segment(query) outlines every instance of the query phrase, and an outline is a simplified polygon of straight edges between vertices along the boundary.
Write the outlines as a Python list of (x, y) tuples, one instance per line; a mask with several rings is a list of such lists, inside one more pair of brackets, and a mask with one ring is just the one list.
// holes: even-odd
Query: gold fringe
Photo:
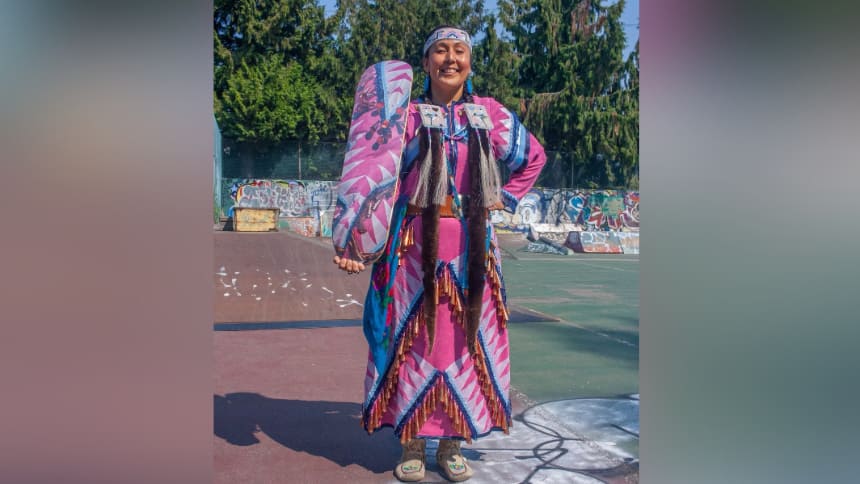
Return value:
[(425, 321), (420, 310), (410, 323), (413, 327), (404, 329), (404, 336), (397, 348), (393, 364), (384, 378), (383, 387), (369, 414), (369, 422), (365, 422), (368, 433), (371, 433), (380, 426), (383, 417), (392, 396), (396, 394), (400, 367), (406, 358), (406, 352), (412, 347), (414, 340)]
[(398, 261), (398, 265), (399, 267), (403, 265), (404, 261), (403, 255), (408, 251), (408, 249), (414, 245), (414, 228), (412, 222), (405, 224), (405, 225), (401, 232), (400, 243), (397, 254), (399, 258)]
[(502, 329), (506, 329), (507, 323), (509, 319), (509, 315), (502, 296), (501, 289), (501, 279), (496, 270), (495, 244), (491, 242), (491, 246), (487, 256), (487, 277), (490, 282), (491, 290), (496, 307), (496, 315)]
[(450, 275), (450, 270), (446, 268), (442, 273), (440, 278), (437, 282), (437, 296), (446, 296), (449, 298), (448, 305), (452, 315), (452, 319), (460, 325), (465, 331), (465, 309), (457, 287), (455, 279)]
[(500, 427), (507, 433), (509, 422), (502, 406), (502, 402), (496, 397), (486, 366), (486, 359), (480, 344), (477, 347), (477, 353), (474, 357), (473, 361), (478, 377), (480, 387), (491, 416), (491, 420), (495, 426)]
[(454, 430), (460, 435), (465, 438), (468, 443), (472, 443), (472, 435), (465, 417), (458, 407), (441, 377), (427, 393), (423, 401), (404, 426), (400, 439), (403, 444), (416, 436), (427, 420), (440, 405), (450, 419)]
[[(441, 378), (426, 394), (424, 401), (404, 427), (400, 442), (406, 443), (414, 437), (435, 409), (440, 404), (452, 423), (455, 430), (471, 444), (471, 432), (462, 413), (445, 385)], [(413, 344), (415, 338), (425, 324), (424, 310), (417, 312), (411, 323), (411, 328), (406, 328), (403, 338), (398, 346), (394, 363), (385, 377), (384, 387), (369, 413), (370, 422), (366, 422), (366, 430), (371, 433), (380, 426), (391, 398), (396, 394), (399, 370)], [(510, 422), (505, 414), (502, 403), (496, 395), (486, 367), (486, 358), (479, 344), (476, 353), (472, 356), (480, 386), (494, 426), (500, 428), (508, 435)], [(455, 282), (447, 267), (435, 283), (435, 298), (437, 305), (441, 295), (448, 296), (452, 317), (465, 330), (466, 312)], [(488, 252), (487, 277), (491, 284), (492, 294), (501, 326), (505, 329), (509, 315), (502, 299), (500, 279), (496, 271), (495, 257), (492, 249)], [(403, 233), (400, 250), (404, 252), (414, 243), (414, 235), (411, 223)]]

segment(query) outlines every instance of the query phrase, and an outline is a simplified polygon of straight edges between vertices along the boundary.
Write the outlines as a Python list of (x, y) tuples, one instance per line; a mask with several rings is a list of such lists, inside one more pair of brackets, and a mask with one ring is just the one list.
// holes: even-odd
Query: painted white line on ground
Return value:
[[(544, 257), (517, 257), (515, 260), (522, 262), (541, 261), (564, 262), (581, 263), (586, 261), (582, 259), (578, 259), (573, 256), (559, 256), (554, 258)], [(606, 259), (588, 258), (587, 261), (602, 262), (639, 262), (640, 258), (630, 259), (626, 258), (622, 259)]]
[(580, 329), (628, 346), (638, 349), (638, 345), (616, 337), (611, 336), (596, 330), (591, 329), (580, 324), (562, 319), (534, 309), (520, 306), (534, 313), (539, 317), (547, 318), (546, 323), (560, 323)]
[(591, 264), (584, 262), (579, 262), (583, 265), (600, 269), (609, 269), (622, 272), (637, 273), (639, 272), (637, 271), (627, 270), (615, 267), (610, 267)]

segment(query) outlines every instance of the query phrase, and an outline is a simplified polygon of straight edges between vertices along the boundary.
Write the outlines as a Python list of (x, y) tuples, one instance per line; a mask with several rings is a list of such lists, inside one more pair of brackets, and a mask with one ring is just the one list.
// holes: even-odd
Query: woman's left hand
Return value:
[(339, 269), (343, 270), (350, 274), (361, 272), (365, 269), (365, 265), (361, 262), (357, 261), (344, 257), (334, 256), (333, 262), (337, 265)]

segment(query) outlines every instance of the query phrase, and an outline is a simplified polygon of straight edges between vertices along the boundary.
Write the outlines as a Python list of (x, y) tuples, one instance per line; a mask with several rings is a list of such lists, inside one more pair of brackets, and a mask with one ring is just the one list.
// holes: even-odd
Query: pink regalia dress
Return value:
[[(506, 325), (508, 317), (500, 256), (493, 227), (486, 218), (483, 291), (476, 331), (469, 342), (466, 307), (468, 295), (469, 246), (466, 213), (458, 208), (470, 195), (468, 138), (478, 131), (469, 128), (465, 99), (441, 108), (443, 123), (431, 129), (422, 119), (419, 107), (426, 100), (418, 99), (410, 103), (406, 123), (406, 142), (389, 234), (382, 259), (374, 264), (364, 312), (364, 331), (370, 347), (365, 383), (362, 424), (368, 432), (390, 425), (403, 443), (413, 438), (452, 438), (470, 441), (496, 430), (507, 432), (511, 424), (509, 340)], [(546, 160), (544, 152), (537, 140), (522, 126), (516, 116), (492, 98), (471, 97), (471, 104), (482, 105), (491, 125), (486, 132), (494, 162), (506, 165), (510, 175), (500, 190), (505, 209), (514, 212), (519, 199), (531, 189)], [(435, 306), (435, 328), (427, 329), (426, 286), (422, 256), (423, 241), (422, 214), (410, 209), (410, 200), (418, 187), (420, 165), (427, 160), (421, 156), (420, 130), (439, 130), (433, 139), (440, 140), (447, 170), (447, 190), (453, 209), (439, 218), (437, 256), (432, 283), (436, 292), (430, 300)]]

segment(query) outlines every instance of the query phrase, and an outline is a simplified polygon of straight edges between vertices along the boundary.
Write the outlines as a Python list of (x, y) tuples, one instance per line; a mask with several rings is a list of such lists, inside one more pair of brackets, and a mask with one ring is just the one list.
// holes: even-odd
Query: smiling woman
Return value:
[[(455, 37), (442, 38), (425, 47), (424, 57), (422, 62), (423, 68), (429, 79), (433, 104), (448, 106), (453, 100), (461, 97), (467, 81), (471, 74), (471, 54), (469, 46), (466, 42)], [(445, 32), (444, 28), (441, 32)]]
[[(389, 425), (400, 439), (404, 450), (394, 473), (401, 481), (418, 481), (425, 477), (425, 438), (440, 439), (436, 457), (441, 472), (451, 481), (466, 481), (473, 473), (458, 445), (499, 430), (507, 433), (511, 423), (509, 348), (506, 324), (508, 319), (499, 250), (488, 211), (502, 209), (514, 212), (520, 199), (530, 190), (546, 160), (541, 144), (520, 124), (516, 116), (494, 99), (473, 95), (471, 83), (472, 36), (459, 28), (444, 26), (433, 29), (423, 46), (422, 67), (426, 76), (423, 94), (407, 106), (405, 125), (405, 142), (387, 243), (381, 258), (373, 265), (363, 322), (370, 349), (365, 382), (366, 395), (361, 421), (368, 433)], [(347, 273), (364, 270), (364, 263), (338, 256), (334, 262)], [(503, 185), (498, 164), (505, 163), (511, 175)]]

